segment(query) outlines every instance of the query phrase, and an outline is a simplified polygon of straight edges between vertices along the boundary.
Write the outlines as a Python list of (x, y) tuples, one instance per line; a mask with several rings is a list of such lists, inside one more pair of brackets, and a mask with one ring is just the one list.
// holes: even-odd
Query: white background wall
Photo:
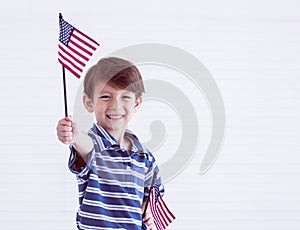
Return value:
[[(225, 103), (227, 123), (226, 137), (219, 158), (210, 170), (202, 176), (198, 173), (209, 135), (209, 113), (199, 105), (199, 112), (201, 134), (199, 152), (181, 175), (165, 185), (168, 191), (165, 198), (178, 218), (169, 229), (226, 230), (286, 230), (299, 229), (300, 223), (300, 130), (300, 66), (300, 25), (299, 2), (290, 0), (282, 1), (261, 0), (247, 1), (169, 1), (106, 1), (102, 0), (74, 1), (11, 1), (2, 2), (0, 10), (1, 47), (0, 120), (0, 144), (1, 148), (0, 173), (0, 229), (29, 229), (75, 229), (75, 213), (77, 206), (77, 188), (75, 178), (67, 169), (68, 148), (57, 141), (55, 134), (56, 121), (64, 115), (61, 70), (57, 60), (58, 13), (62, 12), (66, 19), (81, 30), (90, 34), (102, 44), (90, 63), (122, 47), (147, 42), (164, 43), (182, 48), (196, 57), (209, 69), (220, 89)], [(82, 79), (78, 80), (68, 73), (68, 86), (70, 111), (74, 102), (75, 95)], [(193, 87), (187, 83), (184, 87), (190, 88), (190, 98), (197, 97), (193, 92)], [(147, 138), (146, 132), (140, 129), (141, 136)], [(165, 157), (158, 152), (158, 159), (163, 161)]]

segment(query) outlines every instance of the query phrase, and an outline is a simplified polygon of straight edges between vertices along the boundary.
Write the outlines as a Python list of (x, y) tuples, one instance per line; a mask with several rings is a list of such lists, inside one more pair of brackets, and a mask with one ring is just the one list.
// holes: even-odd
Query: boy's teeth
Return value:
[(114, 119), (120, 118), (123, 116), (121, 115), (107, 115), (111, 118), (116, 118)]

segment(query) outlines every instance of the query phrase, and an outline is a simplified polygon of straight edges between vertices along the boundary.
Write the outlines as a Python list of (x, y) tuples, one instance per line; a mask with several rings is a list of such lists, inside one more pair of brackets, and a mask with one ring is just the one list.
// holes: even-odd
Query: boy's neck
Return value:
[(125, 130), (116, 131), (114, 130), (110, 130), (112, 131), (108, 131), (118, 142), (121, 145), (119, 146), (125, 149), (130, 150), (131, 150), (131, 143), (128, 139), (124, 137), (125, 133)]
[(110, 134), (119, 142), (120, 145), (124, 140), (124, 137), (125, 131), (114, 131)]

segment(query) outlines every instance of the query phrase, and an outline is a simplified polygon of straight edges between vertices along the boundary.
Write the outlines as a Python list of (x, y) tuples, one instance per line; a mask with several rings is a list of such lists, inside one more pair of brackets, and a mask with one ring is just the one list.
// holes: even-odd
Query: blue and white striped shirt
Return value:
[[(69, 163), (69, 168), (77, 177), (79, 193), (79, 209), (77, 213), (77, 223), (78, 229), (98, 229), (105, 230), (112, 229), (135, 230), (146, 229), (142, 219), (142, 202), (146, 200), (148, 196), (154, 171), (158, 171), (158, 167), (152, 154), (142, 146), (137, 137), (130, 131), (126, 129), (125, 136), (131, 141), (132, 149), (130, 152), (121, 148), (118, 142), (104, 129), (100, 125), (94, 124), (88, 134), (92, 139), (94, 143), (94, 148), (89, 155), (89, 162), (78, 170), (78, 157), (72, 147)], [(162, 193), (165, 192), (159, 176), (157, 182)]]

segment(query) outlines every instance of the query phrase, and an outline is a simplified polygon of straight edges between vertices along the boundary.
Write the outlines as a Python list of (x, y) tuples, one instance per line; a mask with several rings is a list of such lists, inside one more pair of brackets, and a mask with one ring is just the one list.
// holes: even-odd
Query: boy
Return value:
[[(129, 122), (142, 103), (142, 95), (144, 87), (141, 75), (135, 65), (123, 59), (111, 57), (101, 59), (98, 63), (90, 68), (85, 77), (83, 103), (88, 112), (94, 113), (96, 122), (87, 134), (79, 133), (73, 120), (69, 117), (59, 120), (57, 127), (58, 139), (65, 144), (70, 144), (71, 154), (69, 162), (69, 168), (77, 177), (79, 192), (79, 208), (76, 219), (78, 229), (122, 229), (126, 230), (155, 229), (150, 210), (146, 210), (146, 216), (142, 217), (154, 173), (158, 173), (158, 168), (152, 154), (142, 146), (137, 137), (130, 131), (126, 129)], [(160, 178), (154, 178), (162, 194), (164, 189)]]

